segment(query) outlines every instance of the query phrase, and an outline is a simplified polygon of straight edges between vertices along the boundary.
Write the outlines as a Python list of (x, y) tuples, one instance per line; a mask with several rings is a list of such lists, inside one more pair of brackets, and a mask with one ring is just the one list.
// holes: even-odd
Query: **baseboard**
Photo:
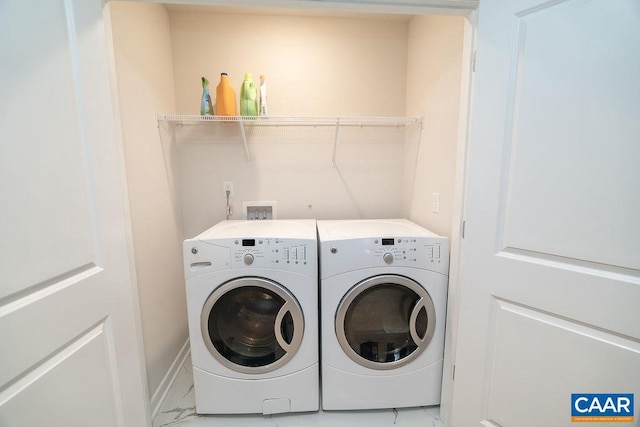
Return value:
[(174, 360), (172, 364), (154, 393), (150, 401), (150, 407), (152, 410), (152, 419), (156, 416), (169, 391), (180, 371), (186, 359), (190, 353), (189, 339), (187, 339)]

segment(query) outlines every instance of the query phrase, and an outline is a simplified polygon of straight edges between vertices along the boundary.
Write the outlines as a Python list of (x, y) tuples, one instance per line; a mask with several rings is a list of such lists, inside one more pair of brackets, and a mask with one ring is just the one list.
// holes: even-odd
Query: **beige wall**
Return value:
[(173, 112), (175, 107), (168, 13), (163, 6), (150, 4), (109, 2), (116, 69), (118, 97), (132, 223), (136, 269), (149, 391), (151, 399), (188, 336), (187, 328), (181, 245), (183, 238), (179, 207), (172, 198), (161, 145), (158, 139), (155, 117), (156, 111)]
[(361, 19), (345, 17), (279, 16), (204, 12), (208, 9), (196, 8), (196, 12), (171, 11), (171, 24), (177, 111), (183, 114), (198, 114), (201, 93), (200, 76), (208, 76), (213, 93), (221, 72), (227, 72), (238, 96), (244, 73), (251, 72), (256, 83), (260, 74), (266, 75), (269, 92), (269, 112), (273, 116), (292, 115), (404, 115), (405, 98), (407, 22), (379, 18)]
[[(411, 19), (409, 27), (409, 39), (407, 77), (407, 115), (425, 116), (424, 128), (419, 148), (411, 147), (417, 155), (417, 166), (410, 199), (409, 218), (439, 234), (450, 237), (452, 225), (458, 136), (459, 106), (462, 71), (462, 57), (464, 18), (460, 17), (434, 16), (417, 16)], [(440, 213), (432, 213), (432, 196), (435, 191), (440, 194)]]
[[(250, 15), (207, 13), (201, 7), (192, 12), (179, 8), (170, 13), (177, 109), (180, 113), (198, 114), (201, 94), (200, 76), (208, 76), (213, 94), (221, 71), (228, 72), (238, 97), (244, 71), (267, 75), (269, 112), (273, 116), (335, 115), (404, 116), (406, 79), (408, 20), (378, 16), (374, 18)], [(277, 200), (279, 218), (385, 218), (406, 216), (403, 203), (404, 167), (403, 149), (405, 136), (403, 129), (340, 129), (335, 168), (331, 166), (335, 129), (265, 129), (249, 135), (250, 165), (247, 160), (237, 132), (216, 136), (215, 143), (181, 146), (179, 151), (185, 234), (193, 236), (225, 218), (225, 201), (222, 191), (222, 181), (234, 181), (233, 219), (242, 219), (242, 200)]]

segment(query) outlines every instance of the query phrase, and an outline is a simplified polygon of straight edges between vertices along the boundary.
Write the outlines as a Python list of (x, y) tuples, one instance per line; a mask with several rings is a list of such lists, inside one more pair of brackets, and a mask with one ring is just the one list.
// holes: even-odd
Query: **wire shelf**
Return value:
[(415, 125), (420, 125), (420, 133), (423, 126), (423, 119), (415, 117), (330, 116), (269, 116), (265, 117), (229, 116), (173, 115), (157, 114), (157, 123), (161, 138), (168, 132), (175, 142), (176, 136), (176, 130), (192, 126), (196, 129), (202, 129), (217, 125), (218, 129), (227, 128), (227, 124), (234, 124), (238, 127), (248, 162), (251, 161), (248, 144), (246, 128), (310, 128), (333, 127), (334, 131), (333, 151), (331, 164), (335, 167), (336, 152), (339, 136), (339, 129), (347, 127), (372, 128), (376, 127), (399, 128)]
[(326, 126), (337, 126), (376, 127), (376, 126), (389, 127), (398, 127), (418, 124), (422, 122), (422, 118), (410, 117), (394, 117), (340, 116), (275, 116), (259, 117), (237, 116), (211, 116), (189, 115), (165, 115), (157, 114), (158, 124), (189, 126), (190, 125), (200, 125), (204, 123), (241, 123), (246, 126), (270, 126), (274, 127), (285, 126), (315, 127)]

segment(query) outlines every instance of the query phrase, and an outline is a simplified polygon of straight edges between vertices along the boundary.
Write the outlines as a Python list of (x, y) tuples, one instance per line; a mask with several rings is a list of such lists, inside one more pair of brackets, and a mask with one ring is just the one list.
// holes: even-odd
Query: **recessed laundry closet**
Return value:
[(640, 4), (637, 0), (597, 1), (497, 0), (168, 0), (66, 0), (43, 2), (0, 1), (0, 81), (0, 196), (3, 228), (0, 243), (0, 425), (217, 426), (572, 426), (577, 422), (638, 423), (640, 387), (640, 197), (640, 56)]
[[(465, 17), (449, 11), (440, 15), (377, 9), (370, 13), (345, 11), (177, 5), (111, 1), (105, 9), (113, 44), (113, 70), (125, 161), (148, 386), (153, 410), (157, 413), (189, 351), (182, 243), (224, 220), (243, 220), (243, 203), (275, 204), (278, 220), (365, 220), (404, 218), (450, 240), (459, 233), (455, 210), (461, 196), (461, 160), (464, 156), (470, 59), (469, 26)], [(221, 120), (201, 118), (202, 77), (207, 78), (213, 105), (221, 73), (226, 73), (238, 98), (245, 74), (250, 72), (257, 84), (263, 75), (268, 89), (268, 116), (242, 120)], [(233, 191), (224, 194), (229, 183)]]

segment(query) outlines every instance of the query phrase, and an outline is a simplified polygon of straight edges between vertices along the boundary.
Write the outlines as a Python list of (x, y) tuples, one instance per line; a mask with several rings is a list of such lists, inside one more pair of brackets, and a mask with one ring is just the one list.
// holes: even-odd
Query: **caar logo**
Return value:
[(571, 407), (572, 422), (623, 422), (625, 423), (634, 421), (634, 394), (571, 394)]

